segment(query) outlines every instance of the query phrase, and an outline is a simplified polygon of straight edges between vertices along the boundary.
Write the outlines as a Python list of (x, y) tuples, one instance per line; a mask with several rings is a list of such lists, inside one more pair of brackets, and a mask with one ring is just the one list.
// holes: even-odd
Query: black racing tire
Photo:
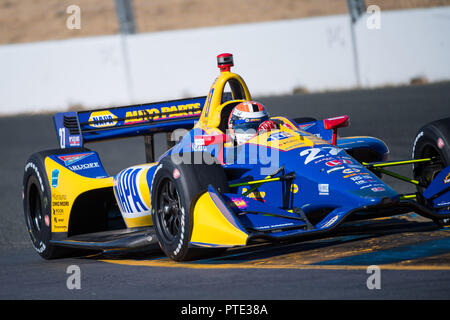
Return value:
[(52, 222), (51, 215), (51, 190), (45, 167), (45, 158), (50, 155), (61, 154), (66, 154), (74, 152), (85, 152), (90, 150), (82, 148), (74, 149), (56, 149), (39, 152), (31, 155), (26, 164), (23, 179), (23, 204), (26, 227), (30, 237), (33, 246), (42, 258), (47, 259), (52, 259), (72, 256), (80, 252), (80, 250), (57, 246), (50, 243), (51, 237), (51, 226)]
[[(424, 187), (428, 186), (434, 178), (441, 170), (450, 165), (450, 118), (445, 118), (427, 124), (420, 129), (415, 137), (412, 154), (413, 159), (432, 158), (436, 159), (431, 163), (415, 164), (413, 167), (413, 175), (415, 179), (421, 182)], [(417, 191), (422, 192), (424, 188), (419, 186)]]
[[(445, 118), (427, 124), (420, 129), (415, 137), (412, 154), (413, 159), (433, 158), (435, 160), (431, 163), (421, 163), (413, 165), (413, 178), (422, 184), (417, 186), (419, 204), (427, 205), (422, 195), (427, 186), (431, 183), (438, 173), (446, 167), (450, 165), (450, 118)], [(439, 225), (445, 224), (448, 219), (438, 219), (434, 221)]]
[(189, 246), (193, 225), (193, 213), (191, 208), (195, 202), (196, 197), (207, 189), (211, 184), (221, 192), (228, 192), (228, 182), (223, 167), (218, 163), (208, 164), (203, 161), (198, 164), (194, 164), (193, 159), (203, 159), (207, 156), (211, 159), (210, 154), (199, 152), (188, 153), (188, 160), (183, 163), (179, 163), (170, 156), (164, 157), (159, 163), (154, 175), (151, 188), (152, 219), (160, 246), (164, 253), (171, 259), (177, 261), (185, 261), (218, 255), (225, 250), (221, 248), (193, 248)]

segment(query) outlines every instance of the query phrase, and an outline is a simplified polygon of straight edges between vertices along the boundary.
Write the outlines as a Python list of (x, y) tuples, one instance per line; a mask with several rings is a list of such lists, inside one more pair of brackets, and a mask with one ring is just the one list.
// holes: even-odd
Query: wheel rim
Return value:
[(165, 179), (160, 183), (158, 201), (156, 210), (157, 212), (157, 217), (160, 228), (162, 234), (165, 238), (165, 240), (170, 242), (175, 240), (180, 233), (181, 227), (181, 219), (182, 215), (179, 196), (175, 185), (173, 181), (169, 179)]
[(42, 214), (41, 201), (38, 189), (37, 189), (36, 185), (32, 184), (29, 190), (29, 201), (28, 205), (30, 224), (32, 229), (35, 233), (39, 233), (42, 227)]
[(432, 182), (437, 174), (445, 168), (444, 162), (440, 155), (439, 151), (434, 148), (434, 146), (428, 145), (425, 149), (423, 153), (421, 154), (420, 158), (434, 158), (434, 165), (419, 165), (417, 171), (418, 173), (416, 178), (423, 177), (423, 183), (427, 186)]

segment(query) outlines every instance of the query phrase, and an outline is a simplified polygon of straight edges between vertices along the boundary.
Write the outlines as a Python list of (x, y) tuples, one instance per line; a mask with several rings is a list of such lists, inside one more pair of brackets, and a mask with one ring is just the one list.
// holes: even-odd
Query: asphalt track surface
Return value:
[[(158, 251), (149, 252), (144, 255), (107, 256), (103, 255), (47, 261), (41, 259), (31, 246), (25, 227), (21, 201), (21, 189), (23, 169), (29, 155), (37, 151), (56, 148), (57, 141), (50, 114), (0, 118), (1, 173), (0, 186), (1, 219), (0, 230), (0, 299), (186, 299), (190, 300), (217, 299), (233, 300), (238, 299), (274, 300), (311, 299), (450, 299), (450, 227), (439, 228), (430, 221), (413, 214), (348, 225), (338, 233), (324, 239), (311, 239), (307, 241), (255, 246), (243, 249), (234, 249), (217, 258), (179, 264), (171, 262)], [(319, 119), (347, 114), (351, 117), (351, 126), (341, 130), (341, 136), (366, 135), (381, 138), (389, 145), (392, 159), (409, 159), (414, 137), (420, 126), (430, 121), (450, 116), (450, 83), (407, 87), (260, 98), (272, 114), (299, 117), (311, 116)], [(91, 144), (87, 147), (97, 150), (109, 174), (114, 174), (127, 166), (144, 162), (143, 138)], [(68, 275), (67, 268), (71, 265), (78, 265), (81, 272), (80, 289), (69, 290), (67, 286)], [(371, 274), (366, 272), (369, 265), (378, 265), (380, 269), (380, 289), (368, 289), (367, 282)], [(400, 192), (415, 191), (411, 186), (386, 178), (387, 183)], [(409, 174), (410, 168), (403, 168), (397, 172)]]

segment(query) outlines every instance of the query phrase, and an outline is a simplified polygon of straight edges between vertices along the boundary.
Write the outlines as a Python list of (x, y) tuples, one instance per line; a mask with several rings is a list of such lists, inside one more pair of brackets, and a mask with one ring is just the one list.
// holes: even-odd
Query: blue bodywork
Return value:
[[(122, 137), (152, 134), (158, 132), (170, 132), (178, 128), (192, 129), (175, 145), (161, 157), (176, 156), (188, 152), (199, 152), (210, 155), (222, 164), (231, 185), (239, 184), (220, 196), (238, 221), (249, 234), (251, 240), (262, 238), (280, 239), (332, 230), (346, 219), (360, 219), (397, 214), (414, 211), (433, 219), (450, 217), (450, 191), (450, 166), (442, 171), (423, 194), (429, 203), (428, 207), (420, 205), (415, 201), (403, 200), (399, 194), (387, 185), (374, 173), (354, 157), (362, 152), (376, 157), (372, 161), (387, 161), (389, 150), (383, 141), (372, 137), (338, 137), (336, 146), (331, 144), (332, 130), (325, 129), (322, 120), (290, 126), (291, 135), (276, 129), (268, 135), (266, 142), (288, 140), (294, 133), (299, 141), (303, 139), (314, 141), (309, 145), (299, 144), (290, 148), (273, 148), (265, 144), (246, 143), (240, 146), (229, 146), (222, 144), (199, 144), (197, 139), (212, 134), (194, 126), (207, 97), (196, 98), (90, 111), (58, 113), (53, 117), (61, 148), (78, 148), (89, 142)], [(58, 162), (76, 173), (94, 178), (107, 176), (96, 152), (89, 152), (87, 157), (79, 159), (76, 168), (59, 156), (51, 156)], [(247, 182), (279, 177), (276, 181), (262, 183), (252, 190), (252, 185), (242, 185)], [(294, 123), (291, 119), (278, 117), (279, 122)], [(150, 187), (153, 176), (153, 169), (147, 178)]]
[[(286, 151), (249, 143), (234, 147), (213, 144), (195, 148), (197, 138), (208, 134), (198, 127), (189, 132), (182, 141), (162, 156), (175, 156), (194, 150), (213, 155), (216, 159), (220, 159), (227, 174), (233, 184), (292, 174), (295, 178), (286, 181), (282, 180), (263, 184), (250, 194), (244, 196), (251, 186), (243, 186), (231, 188), (231, 193), (224, 194), (223, 197), (245, 229), (255, 237), (263, 235), (273, 238), (282, 238), (332, 229), (352, 213), (353, 218), (363, 219), (373, 216), (376, 206), (399, 201), (400, 195), (392, 189), (345, 151), (369, 146), (379, 153), (381, 158), (387, 158), (388, 150), (385, 144), (379, 139), (368, 137), (342, 138), (338, 140), (338, 145), (334, 146), (323, 140), (318, 145), (294, 148)], [(323, 128), (311, 134), (299, 129), (295, 132), (304, 137), (327, 137), (331, 140), (331, 134)], [(275, 130), (269, 137), (275, 136), (279, 139), (283, 139), (283, 134)], [(269, 161), (275, 153), (278, 157), (276, 165)], [(315, 127), (319, 129), (321, 121), (317, 121)], [(381, 215), (387, 215), (391, 213), (386, 211)]]

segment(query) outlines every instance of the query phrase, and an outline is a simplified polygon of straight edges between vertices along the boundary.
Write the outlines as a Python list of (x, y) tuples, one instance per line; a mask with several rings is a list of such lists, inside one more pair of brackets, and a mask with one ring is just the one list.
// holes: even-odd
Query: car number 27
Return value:
[(320, 148), (312, 148), (304, 150), (300, 152), (300, 156), (304, 157), (306, 156), (304, 163), (306, 165), (312, 161), (313, 161), (326, 156), (334, 156), (338, 154), (342, 149), (334, 147), (324, 147)]

